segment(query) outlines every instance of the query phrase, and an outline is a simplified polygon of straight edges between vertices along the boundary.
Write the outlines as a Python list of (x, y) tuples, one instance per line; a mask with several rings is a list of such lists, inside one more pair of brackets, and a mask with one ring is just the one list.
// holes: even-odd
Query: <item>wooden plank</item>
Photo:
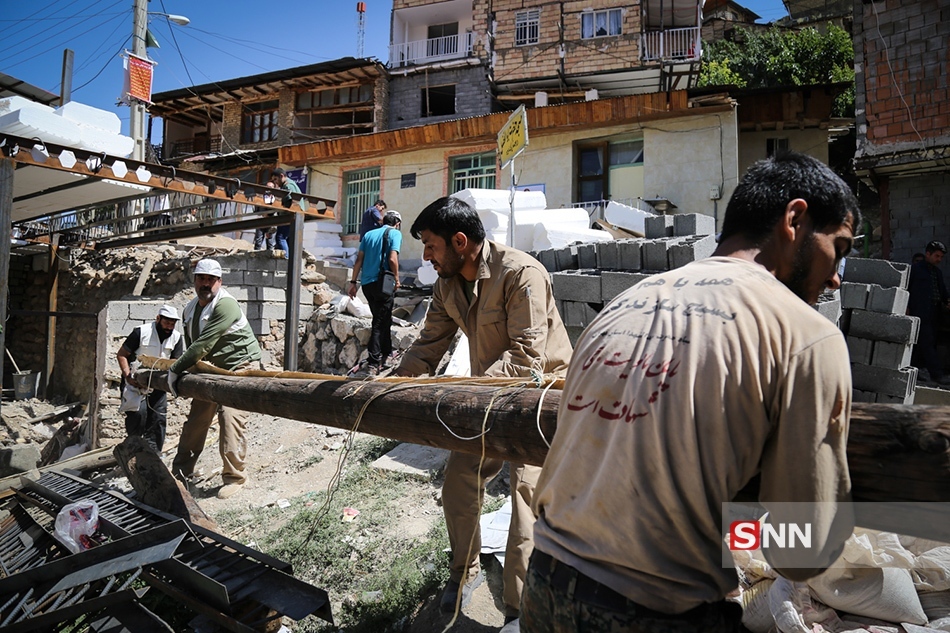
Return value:
[[(7, 157), (0, 151), (0, 235), (5, 236), (0, 241), (0, 314), (3, 318), (3, 322), (0, 322), (0, 348), (6, 349), (5, 342), (5, 332), (8, 298), (11, 243), (10, 237), (12, 228), (13, 197), (15, 164), (13, 159)], [(0, 353), (0, 377), (2, 377), (5, 359), (5, 354)]]

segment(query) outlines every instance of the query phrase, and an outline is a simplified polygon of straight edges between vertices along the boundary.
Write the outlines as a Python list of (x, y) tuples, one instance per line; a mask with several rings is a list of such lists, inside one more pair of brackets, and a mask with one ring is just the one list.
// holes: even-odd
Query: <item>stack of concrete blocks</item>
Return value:
[(848, 258), (840, 292), (843, 310), (842, 329), (846, 334), (852, 369), (853, 402), (866, 402), (913, 404), (918, 370), (910, 365), (912, 350), (918, 336), (919, 318), (905, 315), (909, 297), (907, 289), (910, 265), (875, 259)]
[(681, 267), (691, 262), (712, 255), (716, 246), (714, 235), (715, 223), (713, 217), (700, 214), (683, 214), (672, 216), (653, 216), (645, 219), (646, 237), (577, 244), (557, 249), (548, 249), (535, 255), (552, 275), (553, 290), (561, 316), (573, 342), (609, 301), (633, 285), (654, 274)]
[[(270, 337), (279, 329), (282, 340), (282, 325), (286, 318), (287, 260), (272, 257), (268, 251), (256, 251), (251, 253), (217, 258), (222, 267), (222, 281), (225, 288), (238, 302), (244, 309), (252, 330), (257, 337)], [(312, 292), (301, 288), (299, 320), (303, 322), (309, 319), (314, 309)]]

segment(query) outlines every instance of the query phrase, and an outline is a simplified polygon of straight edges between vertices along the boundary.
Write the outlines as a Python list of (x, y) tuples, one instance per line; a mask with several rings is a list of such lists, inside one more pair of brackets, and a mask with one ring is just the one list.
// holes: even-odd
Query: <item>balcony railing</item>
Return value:
[(219, 136), (208, 139), (187, 139), (176, 141), (173, 144), (170, 157), (186, 156), (198, 153), (208, 153), (212, 152), (216, 153), (221, 151), (222, 143), (222, 138)]
[(641, 34), (641, 58), (645, 61), (652, 61), (671, 60), (675, 61), (698, 60), (701, 56), (700, 27), (687, 27), (689, 28), (668, 29), (661, 31), (646, 32)]
[(461, 34), (390, 45), (390, 67), (398, 67), (407, 65), (431, 63), (437, 61), (466, 57), (472, 52), (475, 36), (474, 32), (468, 32)]

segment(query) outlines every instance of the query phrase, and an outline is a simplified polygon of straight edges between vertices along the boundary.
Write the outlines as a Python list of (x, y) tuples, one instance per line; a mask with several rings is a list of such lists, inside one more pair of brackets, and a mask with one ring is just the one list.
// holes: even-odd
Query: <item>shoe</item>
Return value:
[(373, 365), (368, 366), (366, 371), (368, 377), (377, 377), (380, 371), (380, 367)]
[(520, 633), (520, 623), (518, 617), (506, 617), (506, 622), (504, 626), (500, 629), (499, 633)]
[(241, 490), (247, 482), (246, 479), (244, 482), (238, 483), (232, 483), (226, 484), (219, 489), (217, 493), (217, 498), (222, 499), (226, 499), (232, 496)]
[[(445, 587), (440, 603), (440, 611), (452, 614), (455, 610), (458, 599), (460, 585), (459, 581), (449, 580)], [(462, 599), (458, 609), (463, 609), (470, 603), (473, 591), (484, 581), (484, 574), (480, 571), (474, 578), (464, 585), (462, 589)]]

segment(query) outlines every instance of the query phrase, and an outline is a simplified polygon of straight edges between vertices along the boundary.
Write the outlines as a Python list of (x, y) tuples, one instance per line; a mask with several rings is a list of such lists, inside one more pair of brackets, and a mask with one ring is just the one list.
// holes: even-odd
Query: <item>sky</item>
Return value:
[[(161, 47), (148, 49), (148, 56), (158, 63), (154, 70), (153, 92), (161, 92), (357, 55), (358, 24), (355, 0), (311, 0), (303, 2), (261, 2), (246, 0), (149, 0), (149, 12), (187, 16), (191, 24), (181, 27), (158, 15), (150, 16), (149, 28)], [(122, 122), (123, 133), (128, 133), (129, 107), (115, 105), (123, 86), (122, 50), (131, 50), (133, 0), (0, 0), (0, 71), (59, 95), (64, 48), (74, 50), (72, 100), (117, 113)], [(363, 55), (387, 62), (392, 0), (365, 0)], [(739, 0), (740, 4), (760, 15), (765, 23), (788, 15), (781, 0)], [(161, 139), (153, 129), (152, 143)]]

